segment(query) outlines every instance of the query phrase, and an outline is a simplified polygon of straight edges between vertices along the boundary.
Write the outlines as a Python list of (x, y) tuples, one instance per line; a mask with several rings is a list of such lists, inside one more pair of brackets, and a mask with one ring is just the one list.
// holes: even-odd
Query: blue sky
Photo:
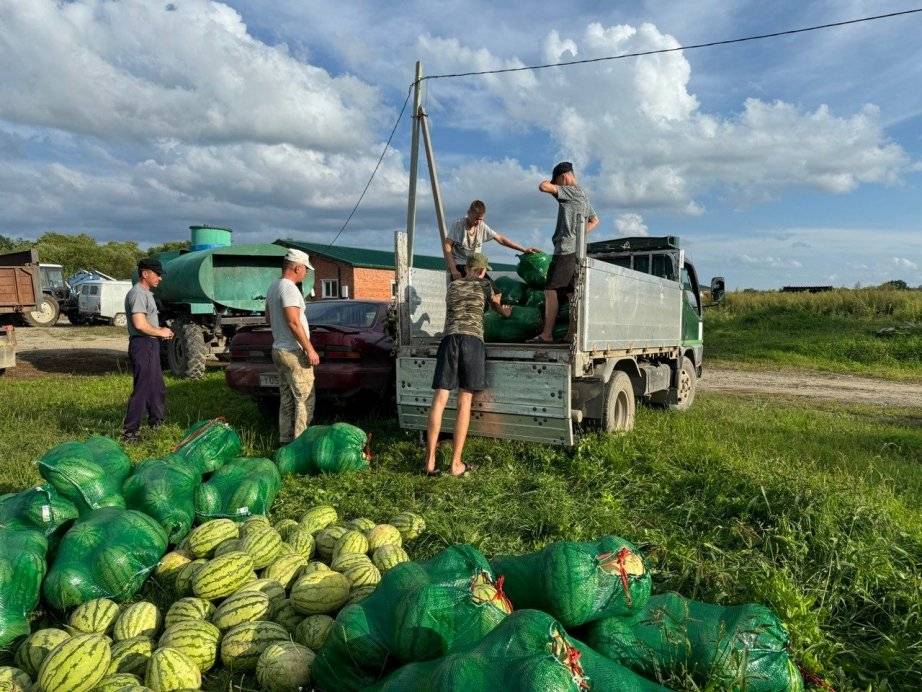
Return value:
[[(452, 2), (154, 1), (139, 0), (67, 2), (0, 0), (0, 213), (0, 234), (34, 237), (49, 229), (150, 244), (185, 237), (190, 223), (231, 225), (240, 243), (286, 236), (331, 241), (368, 178), (406, 94), (417, 58), (429, 74), (553, 62), (689, 44), (909, 9), (912, 2), (817, 1), (575, 2), (538, 7), (534, 3)], [(905, 17), (748, 44), (497, 77), (430, 81), (425, 90), (449, 217), (459, 216), (475, 196), (486, 200), (490, 225), (523, 243), (550, 247), (555, 204), (535, 188), (558, 159), (572, 160), (602, 219), (597, 236), (680, 234), (704, 278), (720, 273), (732, 287), (776, 287), (785, 284), (869, 285), (895, 278), (922, 285), (922, 43), (922, 13)], [(384, 248), (405, 221), (410, 125), (404, 120), (374, 184), (339, 244)], [(435, 253), (437, 245), (431, 198), (421, 185), (418, 247)]]

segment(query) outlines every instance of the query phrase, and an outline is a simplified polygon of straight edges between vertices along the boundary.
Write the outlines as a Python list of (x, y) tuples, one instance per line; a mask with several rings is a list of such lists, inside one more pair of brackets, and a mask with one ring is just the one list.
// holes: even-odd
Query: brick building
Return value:
[[(302, 250), (308, 254), (315, 269), (314, 299), (347, 298), (389, 300), (393, 297), (395, 288), (395, 263), (393, 251), (375, 250), (338, 246), (285, 239), (276, 241), (277, 244)], [(443, 269), (445, 265), (443, 257), (415, 255), (413, 266), (427, 269)], [(515, 271), (515, 266), (492, 263), (496, 271)]]

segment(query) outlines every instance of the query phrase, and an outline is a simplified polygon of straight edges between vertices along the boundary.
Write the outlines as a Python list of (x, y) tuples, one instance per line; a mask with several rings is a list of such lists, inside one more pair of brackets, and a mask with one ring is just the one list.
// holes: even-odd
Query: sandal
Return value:
[(423, 475), (427, 477), (438, 477), (444, 474), (442, 471), (438, 469), (432, 470), (424, 469)]
[(533, 344), (553, 344), (555, 340), (544, 340), (540, 334), (528, 340), (524, 343)]

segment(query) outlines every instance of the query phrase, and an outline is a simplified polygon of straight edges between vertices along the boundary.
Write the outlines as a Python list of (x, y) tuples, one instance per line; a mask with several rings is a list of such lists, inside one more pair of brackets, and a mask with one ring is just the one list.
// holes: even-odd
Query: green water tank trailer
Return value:
[[(191, 246), (189, 251), (171, 251), (154, 255), (164, 266), (163, 280), (154, 293), (160, 312), (161, 323), (170, 326), (174, 333), (174, 339), (164, 343), (165, 358), (174, 376), (197, 378), (204, 375), (206, 360), (213, 354), (223, 356), (230, 338), (240, 326), (265, 323), (265, 297), (269, 285), (280, 276), (282, 260), (288, 248), (272, 244), (232, 245), (232, 231), (226, 228), (200, 225), (191, 227)], [(309, 293), (313, 283), (313, 273), (303, 283), (305, 293)]]

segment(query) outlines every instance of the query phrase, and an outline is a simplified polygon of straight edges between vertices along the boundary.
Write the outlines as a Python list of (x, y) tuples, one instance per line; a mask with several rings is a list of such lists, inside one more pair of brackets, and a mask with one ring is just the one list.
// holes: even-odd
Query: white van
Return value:
[(124, 327), (128, 324), (124, 309), (125, 296), (132, 287), (132, 282), (127, 280), (92, 280), (82, 283), (79, 288), (78, 307), (80, 317), (87, 321), (104, 321), (114, 326)]

